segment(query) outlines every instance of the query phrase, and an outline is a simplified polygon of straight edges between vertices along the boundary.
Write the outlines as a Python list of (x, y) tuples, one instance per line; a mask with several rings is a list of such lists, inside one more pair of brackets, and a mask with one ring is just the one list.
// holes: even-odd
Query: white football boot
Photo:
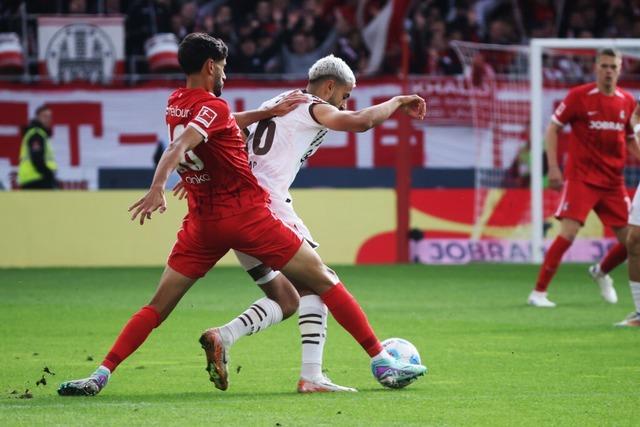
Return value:
[(341, 386), (333, 383), (329, 378), (324, 375), (319, 376), (311, 379), (300, 378), (297, 385), (297, 391), (300, 393), (331, 392), (358, 392), (355, 388)]
[(531, 306), (543, 308), (552, 308), (556, 306), (556, 304), (547, 298), (547, 292), (539, 292), (534, 289), (529, 296), (527, 302)]
[(622, 327), (640, 327), (640, 313), (636, 312), (633, 312), (624, 320), (615, 324), (615, 326)]
[(613, 285), (613, 279), (607, 274), (602, 272), (598, 264), (596, 264), (589, 267), (588, 271), (593, 280), (599, 285), (601, 293), (602, 298), (607, 302), (613, 304), (617, 303), (618, 299), (616, 291)]

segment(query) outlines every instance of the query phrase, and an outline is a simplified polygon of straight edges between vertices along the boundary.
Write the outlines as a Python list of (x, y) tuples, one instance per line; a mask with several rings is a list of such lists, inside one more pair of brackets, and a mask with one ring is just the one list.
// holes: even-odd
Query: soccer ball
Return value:
[(396, 359), (400, 360), (406, 363), (415, 364), (421, 364), (421, 358), (415, 346), (407, 340), (400, 338), (390, 338), (382, 342), (383, 346), (388, 353)]
[[(415, 346), (407, 340), (400, 338), (389, 338), (382, 342), (382, 344), (386, 351), (393, 357), (406, 363), (415, 364), (421, 364), (421, 358)], [(413, 380), (398, 382), (392, 385), (388, 384), (382, 384), (387, 387), (394, 388), (404, 388), (416, 380)]]

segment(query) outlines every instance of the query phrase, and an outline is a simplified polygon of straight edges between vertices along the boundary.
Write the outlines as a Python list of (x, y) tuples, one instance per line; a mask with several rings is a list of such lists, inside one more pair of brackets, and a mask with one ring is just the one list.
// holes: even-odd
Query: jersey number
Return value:
[[(204, 164), (200, 158), (191, 150), (190, 150), (185, 153), (184, 158), (179, 164), (176, 170), (180, 173), (186, 172), (188, 170), (196, 171), (200, 171), (204, 169)], [(185, 130), (185, 126), (181, 124), (175, 126), (173, 131), (173, 135), (171, 135), (171, 130), (168, 125), (169, 136), (169, 140), (173, 143)]]
[[(254, 133), (253, 138), (252, 145), (253, 153), (256, 155), (264, 155), (268, 153), (272, 147), (275, 135), (276, 125), (275, 121), (269, 120), (261, 120), (258, 124)], [(262, 138), (265, 133), (266, 129), (266, 135), (263, 142)]]

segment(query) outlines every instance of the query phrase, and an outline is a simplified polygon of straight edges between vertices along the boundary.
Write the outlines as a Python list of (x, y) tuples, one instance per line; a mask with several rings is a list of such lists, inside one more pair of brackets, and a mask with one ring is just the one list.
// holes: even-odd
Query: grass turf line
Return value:
[[(639, 366), (640, 331), (613, 329), (612, 325), (633, 309), (623, 267), (613, 273), (621, 302), (611, 306), (600, 299), (597, 286), (587, 277), (585, 265), (563, 265), (550, 288), (550, 298), (560, 305), (555, 309), (534, 309), (524, 304), (537, 272), (536, 266), (484, 265), (441, 267), (411, 265), (383, 267), (337, 267), (337, 272), (365, 309), (380, 339), (396, 336), (411, 340), (419, 350), (431, 373), (403, 391), (384, 390), (371, 377), (367, 355), (331, 318), (329, 326), (325, 362), (330, 377), (337, 383), (359, 388), (358, 394), (299, 395), (294, 392), (299, 370), (299, 336), (294, 319), (238, 342), (231, 351), (231, 387), (226, 393), (214, 389), (204, 370), (204, 357), (197, 341), (201, 330), (226, 322), (262, 295), (239, 268), (217, 268), (193, 287), (169, 319), (153, 333), (139, 351), (122, 364), (103, 393), (95, 398), (61, 398), (54, 393), (59, 381), (87, 376), (99, 363), (127, 319), (152, 296), (161, 269), (0, 269), (0, 361), (0, 425), (51, 425), (92, 423), (98, 425), (255, 425), (260, 426), (333, 425), (633, 425), (640, 415)], [(57, 375), (44, 374), (48, 384), (36, 386), (45, 365)], [(22, 394), (27, 387), (32, 391), (33, 399), (18, 399), (12, 391)]]

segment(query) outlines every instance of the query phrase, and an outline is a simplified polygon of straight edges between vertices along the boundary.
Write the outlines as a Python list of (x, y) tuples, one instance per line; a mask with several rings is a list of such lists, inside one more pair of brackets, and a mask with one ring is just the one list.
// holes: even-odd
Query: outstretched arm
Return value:
[(299, 104), (306, 101), (307, 97), (299, 91), (294, 91), (279, 101), (273, 106), (269, 108), (232, 113), (235, 119), (239, 128), (244, 129), (256, 122), (276, 116), (282, 116), (290, 112)]
[(159, 209), (162, 214), (166, 209), (166, 201), (164, 195), (164, 189), (170, 173), (175, 169), (184, 158), (186, 152), (193, 149), (203, 141), (203, 136), (191, 126), (187, 126), (185, 130), (174, 142), (170, 144), (161, 157), (155, 172), (152, 184), (148, 192), (139, 200), (129, 208), (129, 212), (134, 211), (130, 220), (134, 220), (140, 214), (140, 225), (144, 224), (145, 219), (151, 219), (151, 213)]
[(417, 95), (409, 95), (407, 96), (396, 96), (385, 102), (357, 111), (342, 111), (328, 104), (317, 104), (313, 105), (313, 115), (318, 122), (327, 128), (338, 131), (363, 132), (368, 130), (380, 124), (386, 120), (398, 109), (400, 109), (411, 117), (422, 120), (425, 116), (426, 112), (426, 104), (423, 98)]

